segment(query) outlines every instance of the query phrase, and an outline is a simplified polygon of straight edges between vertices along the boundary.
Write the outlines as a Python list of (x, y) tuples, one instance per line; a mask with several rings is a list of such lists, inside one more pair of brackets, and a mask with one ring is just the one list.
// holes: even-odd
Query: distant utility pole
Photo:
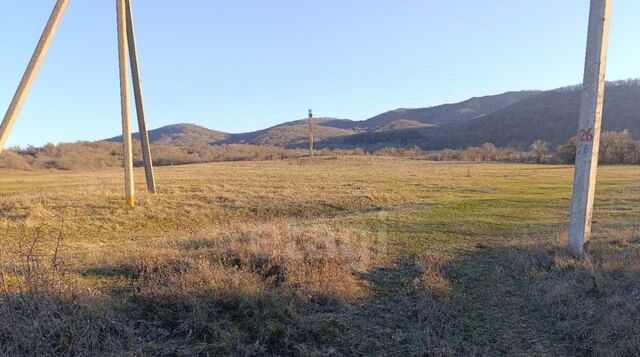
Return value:
[(583, 257), (587, 254), (588, 244), (590, 239), (597, 171), (605, 86), (605, 77), (611, 7), (612, 0), (591, 0), (583, 89), (579, 124), (578, 139), (569, 230), (569, 250), (575, 257)]
[(53, 39), (63, 17), (68, 5), (68, 0), (58, 0), (47, 23), (31, 59), (6, 113), (0, 128), (0, 152), (3, 150), (7, 140), (25, 101), (29, 91), (45, 58), (47, 51)]
[(309, 143), (310, 157), (314, 157), (314, 132), (313, 113), (311, 109), (309, 111), (308, 121), (309, 139)]

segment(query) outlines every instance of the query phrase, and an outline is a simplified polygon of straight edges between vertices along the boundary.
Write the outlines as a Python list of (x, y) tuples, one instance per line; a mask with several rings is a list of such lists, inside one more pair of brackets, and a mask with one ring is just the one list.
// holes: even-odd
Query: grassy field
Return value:
[(137, 172), (138, 208), (123, 207), (121, 170), (89, 172), (0, 172), (2, 242), (0, 246), (0, 355), (552, 355), (639, 355), (640, 345), (640, 167), (603, 167), (600, 172), (590, 259), (575, 262), (565, 252), (572, 168), (563, 166), (445, 163), (378, 157), (205, 164), (157, 169), (159, 195), (145, 195), (142, 172)]

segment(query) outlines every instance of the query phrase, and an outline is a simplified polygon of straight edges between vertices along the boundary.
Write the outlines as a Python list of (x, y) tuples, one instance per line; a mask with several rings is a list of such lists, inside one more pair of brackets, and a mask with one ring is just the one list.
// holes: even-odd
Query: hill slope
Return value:
[(378, 132), (384, 132), (403, 129), (431, 127), (435, 125), (429, 124), (416, 121), (414, 120), (400, 119), (391, 122), (375, 130)]
[[(534, 91), (521, 91), (483, 97), (473, 98), (459, 103), (447, 104), (429, 108), (407, 109), (400, 109), (384, 113), (364, 121), (354, 121), (345, 119), (325, 118), (314, 118), (315, 128), (314, 134), (316, 141), (321, 142), (325, 140), (334, 143), (338, 143), (346, 137), (365, 132), (393, 132), (403, 129), (412, 129), (453, 124), (466, 123), (476, 118), (481, 117), (538, 93)], [(285, 146), (294, 146), (305, 145), (308, 141), (307, 121), (304, 119), (281, 124), (265, 129), (253, 132), (236, 134), (229, 134), (209, 129), (193, 124), (179, 124), (162, 127), (149, 132), (152, 143), (158, 143), (174, 145), (213, 144), (227, 144), (240, 143), (260, 145)], [(106, 139), (111, 142), (122, 142), (122, 136)], [(139, 134), (135, 133), (133, 139), (139, 139)]]
[[(526, 98), (507, 107), (461, 124), (442, 125), (438, 127), (401, 129), (380, 133), (362, 133), (338, 140), (327, 141), (323, 144), (330, 147), (361, 147), (371, 149), (388, 146), (409, 146), (416, 145), (428, 150), (438, 150), (448, 148), (460, 148), (480, 145), (488, 141), (502, 147), (508, 146), (526, 149), (534, 140), (541, 139), (553, 145), (564, 143), (577, 132), (581, 93), (579, 87), (573, 87), (540, 93)], [(603, 125), (603, 131), (618, 131), (626, 129), (640, 136), (640, 81), (626, 81), (607, 84)]]
[[(227, 138), (219, 143), (227, 144), (236, 143), (240, 143), (260, 145), (283, 146), (296, 145), (308, 143), (308, 124), (306, 119), (286, 123), (262, 130), (254, 132), (238, 134), (232, 134)], [(329, 118), (315, 118), (314, 133), (315, 140), (320, 141), (326, 139), (346, 136), (355, 134), (355, 130), (329, 126), (324, 123), (349, 123), (352, 121)]]
[(408, 109), (399, 109), (387, 112), (374, 117), (362, 122), (362, 126), (368, 129), (379, 128), (398, 120), (410, 120), (433, 125), (443, 125), (462, 124), (504, 108), (539, 93), (536, 91), (522, 91), (518, 92), (509, 92), (497, 95), (472, 98), (463, 102), (451, 104), (446, 104), (428, 108)]
[[(474, 98), (459, 103), (419, 109), (402, 109), (387, 112), (364, 121), (357, 121), (329, 118), (315, 118), (315, 137), (319, 147), (375, 149), (390, 146), (399, 147), (416, 145), (428, 150), (438, 150), (448, 148), (461, 148), (481, 145), (487, 141), (503, 147), (508, 146), (524, 149), (537, 139), (545, 140), (553, 146), (565, 142), (577, 132), (581, 92), (579, 87), (569, 87), (561, 89), (543, 92), (530, 91), (510, 92), (498, 95)], [(281, 124), (256, 132), (237, 134), (227, 134), (191, 124), (177, 124), (150, 131), (151, 142), (178, 145), (240, 143), (279, 146), (304, 146), (308, 141), (308, 129), (306, 119)], [(626, 81), (607, 84), (603, 127), (604, 131), (629, 129), (633, 134), (640, 135), (640, 81)], [(107, 140), (121, 142), (121, 136)]]
[[(516, 103), (539, 93), (535, 91), (521, 91), (483, 97), (473, 98), (459, 103), (447, 104), (429, 108), (407, 109), (400, 109), (384, 113), (364, 121), (355, 121), (343, 119), (325, 118), (314, 118), (316, 124), (314, 133), (317, 141), (339, 142), (347, 137), (364, 132), (392, 132), (400, 129), (421, 128), (443, 125), (465, 123)], [(308, 142), (308, 132), (306, 120), (300, 120), (282, 124), (266, 129), (250, 133), (232, 134), (220, 143), (245, 143), (262, 145), (293, 146), (301, 145)]]
[[(149, 135), (151, 143), (157, 143), (173, 145), (183, 145), (206, 144), (223, 140), (227, 138), (229, 134), (209, 129), (193, 124), (178, 124), (166, 126), (149, 131)], [(109, 142), (122, 142), (122, 135), (105, 140)], [(132, 138), (135, 140), (139, 140), (139, 133), (135, 133)]]
[[(581, 90), (577, 88), (546, 92), (489, 115), (481, 120), (475, 121), (466, 126), (463, 131), (464, 135), (462, 139), (471, 143), (477, 143), (481, 141), (489, 141), (501, 146), (520, 146), (527, 145), (538, 139), (542, 139), (552, 144), (559, 144), (565, 142), (577, 133), (581, 96)], [(632, 133), (640, 135), (640, 86), (633, 81), (608, 85), (606, 90), (603, 126), (603, 131), (620, 131), (628, 128)]]

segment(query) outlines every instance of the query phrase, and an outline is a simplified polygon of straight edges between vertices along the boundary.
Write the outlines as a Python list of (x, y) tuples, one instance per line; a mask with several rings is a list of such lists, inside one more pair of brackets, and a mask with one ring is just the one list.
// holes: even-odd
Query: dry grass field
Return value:
[(137, 171), (138, 207), (130, 210), (122, 204), (122, 172), (116, 169), (92, 172), (0, 171), (0, 268), (0, 355), (131, 355), (283, 355), (616, 355), (640, 355), (640, 167), (605, 167), (600, 171), (591, 255), (586, 261), (576, 261), (565, 255), (565, 234), (573, 169), (565, 166), (447, 163), (380, 157), (205, 164), (158, 168), (159, 195), (145, 195), (142, 171)]

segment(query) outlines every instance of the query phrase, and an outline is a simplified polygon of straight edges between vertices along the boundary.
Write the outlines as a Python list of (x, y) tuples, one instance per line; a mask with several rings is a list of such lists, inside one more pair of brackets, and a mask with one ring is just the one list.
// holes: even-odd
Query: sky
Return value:
[[(394, 108), (425, 107), (513, 90), (550, 89), (582, 82), (589, 0), (233, 0), (133, 0), (148, 127), (155, 128), (174, 123), (190, 122), (226, 132), (246, 132), (305, 117), (310, 107), (317, 116), (362, 120)], [(115, 0), (71, 0), (65, 17), (10, 138), (8, 146), (104, 139), (121, 133), (115, 10)], [(5, 0), (0, 17), (0, 113), (4, 114), (53, 6), (54, 0)], [(614, 0), (607, 79), (612, 80), (640, 77), (640, 0)]]

